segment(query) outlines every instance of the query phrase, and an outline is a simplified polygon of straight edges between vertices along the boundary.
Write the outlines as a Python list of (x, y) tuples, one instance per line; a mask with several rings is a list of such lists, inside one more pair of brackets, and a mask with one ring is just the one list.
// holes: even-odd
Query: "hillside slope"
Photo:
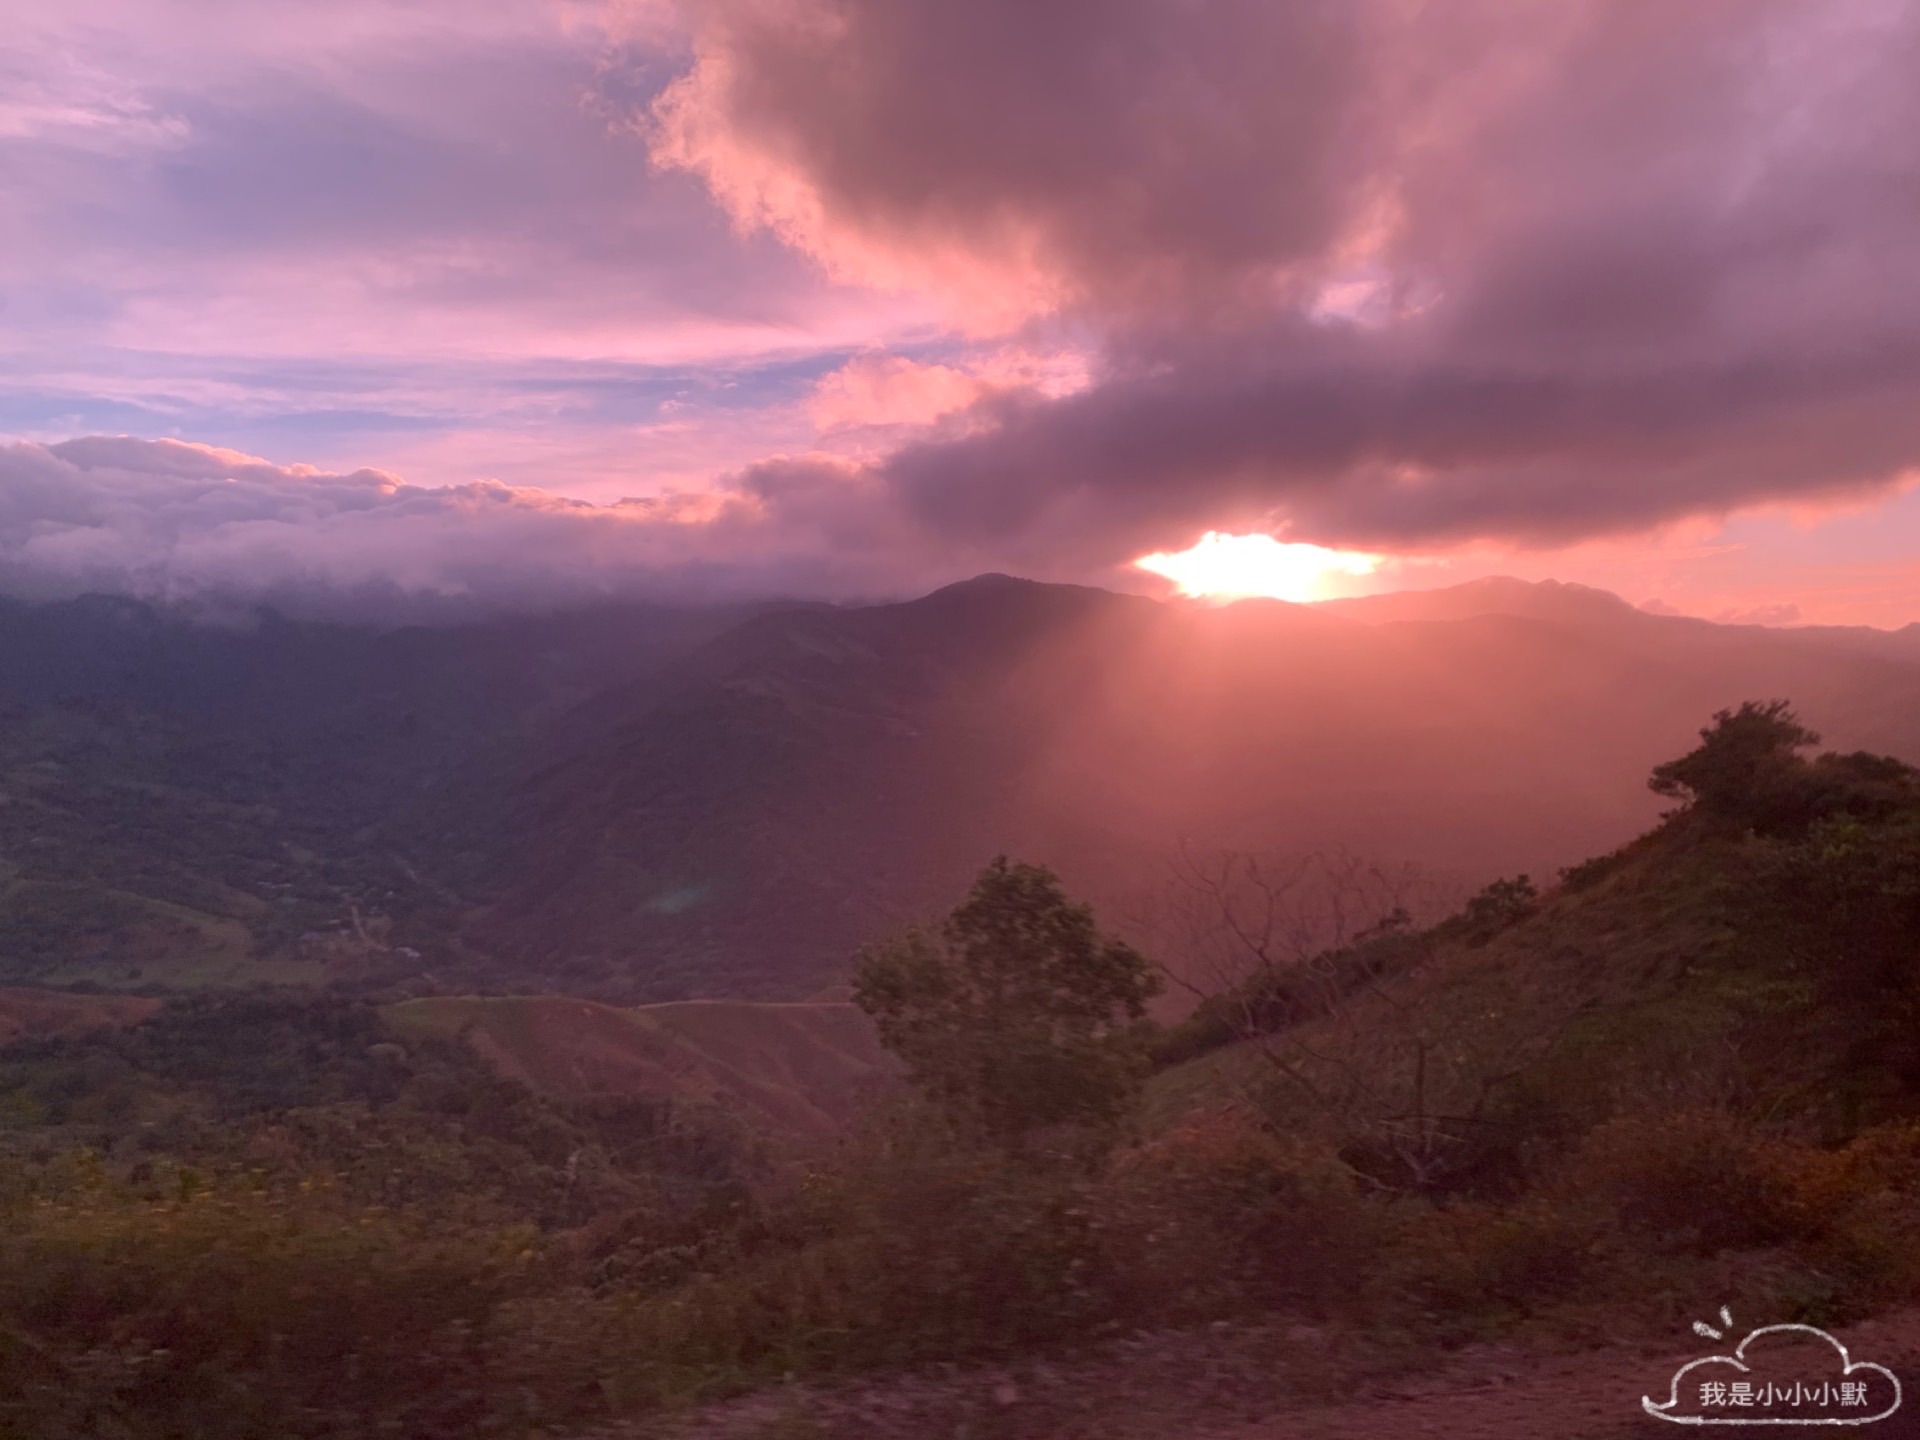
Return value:
[[(1259, 1037), (1243, 1037), (1155, 1077), (1153, 1107), (1162, 1122), (1247, 1087), (1268, 1090), (1275, 1054), (1297, 1063), (1305, 1084), (1274, 1088), (1288, 1114), (1302, 1118), (1313, 1106), (1307, 1087), (1347, 1075), (1372, 1098), (1353, 1112), (1465, 1115), (1503, 1088), (1556, 1089), (1557, 1103), (1577, 1103), (1588, 1125), (1614, 1100), (1617, 1084), (1651, 1084), (1667, 1069), (1705, 1094), (1728, 1077), (1712, 1067), (1744, 1058), (1724, 1047), (1757, 978), (1739, 969), (1743, 935), (1731, 880), (1750, 868), (1736, 843), (1657, 833), (1628, 846), (1602, 880), (1583, 888), (1562, 887), (1547, 894), (1536, 912), (1484, 940), (1435, 933), (1421, 938), (1392, 973), (1342, 999), (1333, 1011)], [(1416, 1097), (1414, 1066), (1424, 1050), (1422, 1093)], [(1579, 1079), (1579, 1088), (1557, 1095), (1561, 1077)]]
[(1482, 881), (1501, 872), (1545, 873), (1638, 834), (1660, 809), (1643, 785), (1648, 766), (1682, 748), (1703, 715), (1752, 695), (1790, 694), (1827, 720), (1834, 743), (1920, 757), (1920, 663), (1813, 636), (1647, 615), (1601, 593), (1518, 585), (1395, 599), (1379, 620), (1266, 601), (1209, 609), (985, 576), (903, 605), (765, 616), (717, 638), (639, 691), (596, 701), (598, 734), (483, 794), (450, 788), (418, 850), (473, 858), (461, 881), (492, 896), (469, 932), (519, 968), (598, 995), (809, 994), (835, 978), (859, 943), (950, 905), (995, 852), (1045, 862), (1105, 911), (1117, 913), (1183, 841), (1201, 850), (1338, 847)]
[[(1290, 1018), (1223, 1025), (1197, 1018), (1187, 1024), (1200, 1056), (1164, 1067), (1149, 1087), (1148, 1114), (1161, 1129), (1226, 1102), (1248, 1101), (1279, 1127), (1324, 1136), (1352, 1166), (1387, 1186), (1440, 1193), (1497, 1194), (1558, 1151), (1617, 1118), (1723, 1112), (1749, 1116), (1828, 1144), (1920, 1113), (1909, 1015), (1920, 934), (1908, 921), (1920, 787), (1910, 778), (1891, 818), (1867, 822), (1841, 817), (1797, 833), (1755, 832), (1692, 808), (1617, 851), (1580, 866), (1535, 903), (1477, 929), (1460, 917), (1424, 932), (1392, 935), (1327, 960), (1322, 971), (1351, 981), (1284, 993), (1315, 997)], [(1836, 933), (1835, 914), (1853, 915), (1857, 944)], [(1247, 983), (1268, 986), (1287, 977), (1278, 969)], [(1236, 1002), (1217, 1013), (1250, 1017), (1256, 1012)]]
[(860, 1098), (894, 1071), (865, 1016), (852, 1005), (824, 1003), (683, 1002), (623, 1009), (559, 996), (525, 997), (435, 997), (386, 1006), (382, 1017), (395, 1034), (462, 1037), (500, 1073), (547, 1095), (570, 1100), (609, 1096), (676, 1096), (726, 1106), (780, 1134), (830, 1134), (848, 1120)]
[[(118, 597), (95, 596), (38, 607), (0, 598), (0, 980), (175, 988), (337, 980), (414, 968), (402, 948), (446, 964), (457, 897), (428, 881), (377, 832), (436, 781), (609, 689), (638, 682), (668, 660), (742, 620), (752, 609), (687, 610), (623, 605), (569, 615), (504, 619), (436, 629), (291, 622), (266, 610), (217, 622)], [(357, 911), (388, 922), (358, 935)]]

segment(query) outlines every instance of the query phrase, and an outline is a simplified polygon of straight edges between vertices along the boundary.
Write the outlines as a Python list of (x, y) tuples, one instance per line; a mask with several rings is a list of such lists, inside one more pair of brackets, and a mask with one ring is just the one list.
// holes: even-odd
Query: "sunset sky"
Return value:
[(1885, 0), (1447, 0), (642, 0), (604, 5), (555, 0), (64, 0), (13, 19), (0, 56), (0, 589), (27, 595), (449, 593), (527, 604), (604, 595), (894, 597), (987, 569), (1165, 593), (1173, 583), (1135, 560), (1252, 535), (1294, 598), (1446, 584), (1492, 573), (1583, 581), (1677, 613), (1765, 622), (1920, 622), (1920, 5)]

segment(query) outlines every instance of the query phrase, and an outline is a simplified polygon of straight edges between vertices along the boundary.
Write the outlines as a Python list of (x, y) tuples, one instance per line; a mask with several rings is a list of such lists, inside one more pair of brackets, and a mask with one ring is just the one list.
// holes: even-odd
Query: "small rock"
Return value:
[(1018, 1386), (1010, 1381), (1003, 1381), (994, 1387), (992, 1394), (995, 1403), (1003, 1407), (1010, 1406), (1018, 1403), (1021, 1397)]

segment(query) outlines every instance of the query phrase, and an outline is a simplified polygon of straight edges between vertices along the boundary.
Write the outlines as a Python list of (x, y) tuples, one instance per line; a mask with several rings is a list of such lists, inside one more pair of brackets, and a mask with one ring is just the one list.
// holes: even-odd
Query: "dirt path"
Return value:
[(1428, 1379), (1355, 1403), (1306, 1409), (1252, 1423), (1189, 1429), (1179, 1440), (1377, 1440), (1381, 1437), (1437, 1436), (1452, 1440), (1666, 1440), (1691, 1433), (1723, 1439), (1844, 1434), (1868, 1436), (1873, 1440), (1912, 1440), (1920, 1435), (1920, 1310), (1835, 1331), (1856, 1359), (1882, 1363), (1899, 1375), (1910, 1401), (1887, 1420), (1863, 1427), (1751, 1425), (1677, 1426), (1641, 1412), (1640, 1396), (1663, 1398), (1668, 1375), (1704, 1350), (1684, 1349), (1636, 1354), (1609, 1352), (1521, 1360), (1517, 1365), (1489, 1366), (1482, 1357), (1471, 1357)]
[(1134, 1337), (1072, 1362), (932, 1372), (838, 1387), (796, 1387), (750, 1396), (671, 1421), (610, 1427), (580, 1440), (993, 1440), (1422, 1440), (1672, 1440), (1691, 1433), (1716, 1440), (1851, 1435), (1873, 1440), (1920, 1440), (1920, 1314), (1917, 1308), (1835, 1331), (1856, 1359), (1882, 1363), (1899, 1375), (1909, 1398), (1898, 1414), (1867, 1427), (1675, 1426), (1642, 1413), (1641, 1395), (1660, 1398), (1673, 1371), (1705, 1351), (1684, 1345), (1539, 1356), (1506, 1346), (1470, 1350), (1414, 1379), (1398, 1378), (1386, 1356), (1354, 1358), (1340, 1342), (1307, 1327), (1239, 1328)]

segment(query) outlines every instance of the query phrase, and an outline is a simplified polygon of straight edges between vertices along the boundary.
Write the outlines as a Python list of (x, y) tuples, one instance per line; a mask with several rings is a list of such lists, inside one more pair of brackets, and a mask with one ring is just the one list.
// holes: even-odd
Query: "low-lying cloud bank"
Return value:
[(618, 598), (702, 601), (773, 595), (854, 597), (903, 593), (967, 571), (930, 572), (925, 547), (906, 547), (880, 507), (860, 498), (873, 477), (823, 464), (763, 465), (733, 488), (595, 505), (489, 482), (439, 488), (416, 487), (380, 470), (331, 473), (177, 441), (92, 436), (50, 446), (0, 446), (0, 592), (32, 599), (64, 598), (88, 592), (124, 593), (159, 601), (271, 602), (301, 613), (388, 615), (540, 608)]

